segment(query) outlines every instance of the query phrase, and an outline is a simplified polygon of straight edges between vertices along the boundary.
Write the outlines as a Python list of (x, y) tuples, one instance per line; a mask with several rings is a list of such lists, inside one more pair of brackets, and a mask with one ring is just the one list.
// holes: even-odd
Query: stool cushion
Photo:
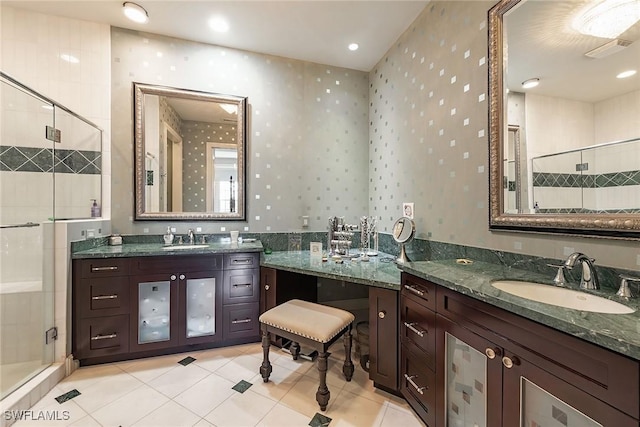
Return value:
[(301, 300), (294, 299), (279, 305), (263, 313), (259, 318), (260, 322), (315, 341), (322, 343), (328, 342), (355, 320), (355, 316), (350, 312), (340, 309)]

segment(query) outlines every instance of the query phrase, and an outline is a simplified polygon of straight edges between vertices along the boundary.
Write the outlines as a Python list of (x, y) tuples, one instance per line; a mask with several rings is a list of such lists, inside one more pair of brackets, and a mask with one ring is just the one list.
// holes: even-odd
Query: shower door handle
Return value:
[(37, 227), (41, 225), (39, 223), (27, 222), (28, 223), (9, 225), (0, 225), (0, 229), (17, 228), (24, 228)]

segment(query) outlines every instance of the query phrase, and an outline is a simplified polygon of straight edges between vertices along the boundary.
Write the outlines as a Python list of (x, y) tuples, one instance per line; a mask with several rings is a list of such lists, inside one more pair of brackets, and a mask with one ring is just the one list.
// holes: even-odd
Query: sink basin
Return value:
[(499, 280), (490, 284), (495, 288), (505, 292), (522, 298), (556, 306), (572, 309), (599, 313), (616, 314), (627, 314), (635, 312), (635, 310), (623, 304), (601, 297), (587, 293), (565, 288), (525, 281), (509, 280)]
[(204, 244), (196, 244), (192, 245), (180, 245), (166, 246), (161, 249), (166, 250), (171, 250), (169, 251), (178, 250), (187, 250), (192, 249), (205, 248), (209, 246), (210, 245)]

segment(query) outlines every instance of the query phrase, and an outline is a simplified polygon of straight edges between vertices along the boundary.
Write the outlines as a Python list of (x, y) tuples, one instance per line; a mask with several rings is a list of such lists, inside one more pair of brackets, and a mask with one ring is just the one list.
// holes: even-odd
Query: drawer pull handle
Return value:
[(234, 264), (250, 264), (252, 263), (252, 259), (248, 258), (249, 259), (233, 259), (232, 262)]
[(405, 289), (406, 289), (420, 296), (424, 296), (425, 294), (426, 293), (412, 286), (404, 284), (406, 285), (404, 285)]
[(238, 324), (249, 323), (253, 320), (249, 318), (245, 318), (247, 319), (240, 319), (242, 320), (235, 319), (230, 322), (233, 324)]
[(117, 299), (119, 295), (115, 294), (111, 294), (113, 295), (106, 295), (94, 296), (90, 298), (93, 300), (102, 300), (113, 299)]
[(117, 271), (119, 267), (115, 266), (106, 266), (104, 267), (91, 267), (91, 271), (93, 272), (108, 271)]
[(413, 379), (419, 377), (416, 375), (409, 376), (409, 375), (405, 373), (404, 376), (407, 381), (416, 389), (416, 391), (422, 395), (424, 395), (424, 390), (428, 388), (425, 386), (421, 387), (416, 384), (413, 380)]
[(412, 323), (404, 322), (404, 325), (409, 329), (416, 334), (421, 337), (424, 337), (424, 335), (426, 331), (422, 331), (414, 327), (414, 325), (417, 323)]
[(520, 365), (520, 360), (516, 357), (510, 358), (506, 356), (505, 355), (502, 359), (502, 361), (503, 365), (508, 369), (514, 368), (513, 367), (513, 366)]
[(492, 349), (494, 348), (486, 348), (485, 351), (486, 356), (490, 359), (494, 359), (497, 355), (498, 357), (502, 354), (500, 349), (498, 348)]
[(248, 283), (244, 284), (233, 284), (233, 287), (251, 287), (252, 285), (251, 283)]
[(117, 334), (115, 333), (107, 335), (99, 335), (92, 337), (91, 338), (92, 341), (95, 341), (107, 339), (112, 339), (117, 337)]
[(186, 276), (184, 274), (180, 274), (179, 277), (180, 280), (184, 280)]

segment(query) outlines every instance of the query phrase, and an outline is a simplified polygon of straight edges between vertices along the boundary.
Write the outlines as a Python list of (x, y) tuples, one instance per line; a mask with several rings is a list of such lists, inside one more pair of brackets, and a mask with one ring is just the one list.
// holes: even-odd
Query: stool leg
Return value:
[(323, 350), (319, 355), (317, 360), (320, 382), (316, 395), (316, 399), (322, 411), (326, 410), (330, 397), (330, 393), (326, 383), (326, 376), (327, 372), (328, 360), (329, 353)]
[(347, 381), (350, 382), (352, 378), (354, 371), (354, 365), (351, 358), (352, 337), (351, 330), (351, 326), (350, 324), (343, 337), (344, 342), (345, 354), (345, 359), (343, 367), (343, 373)]
[(272, 371), (272, 367), (269, 360), (270, 338), (270, 333), (266, 329), (262, 329), (262, 334), (263, 361), (260, 367), (260, 372), (264, 382), (268, 382), (270, 375)]
[(293, 360), (298, 360), (298, 359), (300, 352), (300, 347), (299, 343), (294, 341), (291, 345), (290, 348), (291, 353), (293, 357)]

